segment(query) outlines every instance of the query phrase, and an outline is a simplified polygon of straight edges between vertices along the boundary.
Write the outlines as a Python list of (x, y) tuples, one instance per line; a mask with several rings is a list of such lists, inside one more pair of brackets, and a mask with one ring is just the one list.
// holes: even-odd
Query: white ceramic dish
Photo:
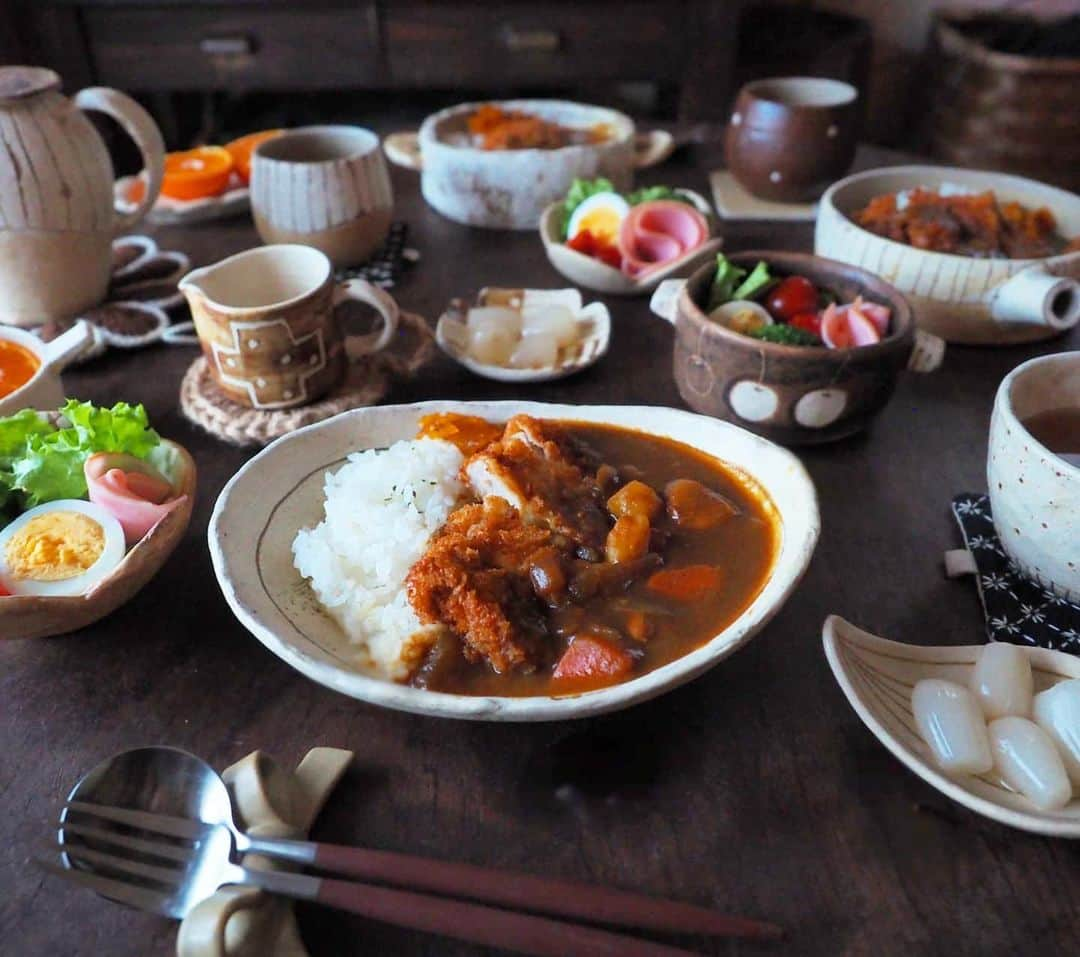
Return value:
[(26, 330), (0, 324), (0, 340), (8, 340), (31, 352), (39, 361), (38, 369), (29, 381), (8, 395), (0, 398), (0, 417), (11, 415), (25, 408), (54, 410), (63, 404), (65, 397), (61, 374), (68, 365), (93, 346), (95, 340), (94, 327), (81, 319), (59, 337), (47, 343)]
[[(887, 640), (861, 630), (834, 614), (827, 618), (822, 631), (825, 651), (834, 675), (857, 714), (886, 747), (911, 770), (942, 793), (975, 812), (1012, 827), (1049, 836), (1080, 838), (1080, 797), (1075, 797), (1064, 809), (1054, 812), (1040, 811), (994, 776), (948, 775), (937, 767), (915, 724), (911, 706), (912, 685), (924, 678), (940, 678), (966, 685), (983, 646), (917, 646)], [(1080, 677), (1080, 657), (1040, 648), (1025, 648), (1032, 666), (1036, 693), (1063, 680)]]
[(537, 383), (560, 379), (590, 367), (606, 354), (610, 339), (610, 315), (606, 306), (598, 302), (584, 305), (579, 291), (575, 289), (559, 290), (494, 289), (486, 287), (477, 296), (476, 306), (497, 305), (516, 295), (518, 302), (538, 293), (548, 301), (564, 304), (576, 315), (580, 339), (574, 346), (560, 351), (559, 360), (554, 366), (541, 368), (514, 368), (482, 363), (469, 356), (466, 350), (467, 340), (465, 321), (466, 303), (456, 299), (439, 320), (436, 329), (436, 341), (443, 352), (476, 375), (496, 381), (518, 383)]
[(635, 169), (655, 165), (668, 157), (674, 148), (673, 136), (664, 131), (637, 134), (632, 120), (623, 113), (602, 107), (550, 99), (528, 99), (494, 102), (500, 108), (520, 111), (572, 128), (588, 128), (602, 123), (611, 133), (599, 143), (576, 144), (554, 149), (483, 150), (470, 144), (466, 121), (482, 103), (464, 103), (427, 116), (418, 132), (398, 132), (385, 138), (384, 149), (392, 163), (421, 171), (421, 189), (426, 202), (450, 220), (482, 228), (534, 230), (546, 205), (565, 195), (575, 178), (608, 177), (621, 190), (630, 189)]
[[(780, 447), (730, 424), (678, 410), (659, 407), (557, 405), (516, 401), (472, 403), (443, 401), (406, 405), (362, 408), (300, 430), (278, 440), (247, 463), (226, 486), (215, 506), (207, 537), (217, 578), (228, 603), (241, 622), (276, 655), (313, 680), (355, 698), (386, 707), (434, 716), (479, 720), (538, 721), (581, 717), (617, 710), (658, 695), (696, 677), (742, 646), (773, 617), (796, 587), (811, 558), (820, 531), (815, 487), (797, 458)], [(516, 413), (615, 424), (673, 438), (722, 459), (753, 476), (771, 498), (781, 519), (781, 540), (774, 568), (762, 591), (736, 620), (703, 646), (677, 660), (629, 682), (577, 695), (520, 698), (459, 696), (400, 685), (364, 673), (339, 626), (319, 609), (312, 593), (292, 565), (291, 544), (298, 529), (316, 524), (323, 516), (323, 476), (356, 450), (384, 446), (415, 435), (420, 417), (435, 412), (458, 412), (503, 421)]]
[(1031, 208), (1048, 207), (1057, 219), (1059, 232), (1067, 238), (1080, 237), (1080, 196), (1025, 178), (997, 172), (917, 165), (877, 169), (855, 174), (833, 184), (821, 198), (815, 231), (815, 254), (856, 265), (880, 276), (910, 299), (918, 325), (952, 343), (1007, 344), (1049, 338), (1080, 322), (1080, 250), (1041, 259), (983, 259), (921, 250), (877, 235), (857, 225), (850, 217), (874, 197), (917, 187), (938, 189), (945, 185), (965, 187), (974, 192), (994, 191), (1001, 201), (1017, 201)]
[[(575, 284), (603, 294), (625, 296), (645, 295), (655, 289), (661, 281), (681, 271), (690, 269), (718, 251), (722, 244), (722, 239), (714, 236), (693, 251), (639, 278), (632, 278), (615, 268), (571, 248), (563, 242), (560, 233), (562, 201), (548, 205), (541, 216), (539, 231), (549, 261), (560, 274)], [(706, 199), (699, 194), (689, 190), (677, 190), (681, 194), (686, 196), (707, 219), (712, 227), (712, 212)]]
[[(179, 200), (160, 194), (146, 217), (147, 221), (156, 225), (189, 224), (224, 219), (250, 210), (250, 189), (234, 180), (234, 184), (220, 195), (191, 200)], [(127, 190), (136, 178), (129, 176), (117, 180), (114, 191), (118, 210), (124, 212), (137, 207), (127, 199)]]

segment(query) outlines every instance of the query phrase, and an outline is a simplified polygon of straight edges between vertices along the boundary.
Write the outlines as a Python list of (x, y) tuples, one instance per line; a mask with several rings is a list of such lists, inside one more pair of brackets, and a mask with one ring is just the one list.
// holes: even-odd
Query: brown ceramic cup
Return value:
[(725, 136), (725, 163), (738, 182), (753, 195), (770, 201), (799, 203), (815, 201), (828, 186), (847, 172), (853, 162), (858, 133), (858, 90), (849, 84), (832, 79), (805, 77), (786, 77), (758, 80), (741, 87)]
[(290, 408), (313, 402), (338, 386), (344, 378), (347, 364), (345, 338), (337, 317), (338, 307), (348, 300), (366, 303), (381, 316), (382, 329), (364, 336), (349, 336), (348, 357), (355, 358), (387, 347), (398, 325), (398, 307), (390, 296), (361, 278), (335, 283), (329, 259), (320, 251), (300, 244), (264, 246), (246, 251), (186, 275), (178, 286), (188, 300), (200, 345), (216, 382), (227, 396), (242, 405), (261, 410)]
[(879, 344), (843, 349), (776, 344), (745, 336), (709, 319), (703, 309), (716, 267), (711, 264), (698, 270), (681, 286), (662, 284), (654, 295), (652, 308), (675, 325), (674, 372), (680, 395), (693, 410), (724, 419), (786, 445), (813, 444), (836, 440), (864, 429), (892, 396), (899, 373), (906, 367), (916, 371), (931, 371), (942, 361), (943, 342), (922, 332), (916, 336), (911, 309), (903, 296), (884, 281), (859, 268), (807, 254), (751, 251), (728, 255), (729, 260), (748, 271), (763, 259), (775, 273), (802, 275), (847, 303), (858, 295), (891, 308), (890, 332)]

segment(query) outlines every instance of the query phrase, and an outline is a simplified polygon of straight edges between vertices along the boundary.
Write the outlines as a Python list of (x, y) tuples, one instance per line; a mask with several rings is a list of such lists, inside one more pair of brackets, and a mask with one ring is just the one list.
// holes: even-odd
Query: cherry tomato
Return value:
[(621, 269), (622, 263), (622, 254), (617, 246), (613, 245), (598, 245), (593, 255), (608, 265), (616, 269)]
[(822, 324), (822, 316), (818, 311), (811, 312), (802, 312), (795, 315), (789, 320), (789, 325), (802, 329), (820, 337)]
[(798, 314), (815, 311), (818, 303), (818, 292), (814, 284), (804, 277), (793, 275), (784, 279), (769, 292), (764, 303), (765, 307), (775, 319), (788, 321)]
[(580, 231), (565, 243), (568, 247), (584, 254), (592, 256), (596, 250), (596, 242), (592, 234), (589, 230), (585, 229)]

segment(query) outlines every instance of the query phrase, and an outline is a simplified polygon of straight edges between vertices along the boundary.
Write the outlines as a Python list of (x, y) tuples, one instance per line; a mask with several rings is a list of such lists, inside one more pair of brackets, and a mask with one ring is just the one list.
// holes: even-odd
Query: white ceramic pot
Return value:
[[(104, 300), (111, 273), (112, 238), (138, 224), (157, 198), (163, 173), (164, 147), (158, 127), (142, 107), (123, 93), (100, 87), (84, 89), (70, 101), (59, 92), (60, 78), (52, 70), (30, 67), (0, 67), (0, 322), (25, 326), (72, 318)], [(82, 111), (102, 112), (114, 118), (138, 145), (147, 173), (146, 193), (141, 203), (125, 212), (118, 209), (114, 197), (114, 171), (105, 143)]]
[(1038, 357), (1020, 365), (1005, 377), (997, 392), (990, 428), (987, 479), (995, 526), (1006, 553), (1026, 575), (1073, 602), (1080, 602), (1080, 469), (1044, 446), (1023, 426), (1023, 421), (1038, 413), (1061, 408), (1080, 408), (1080, 351)]
[(387, 137), (384, 145), (389, 160), (399, 165), (421, 170), (421, 188), (426, 201), (441, 214), (462, 224), (499, 229), (536, 229), (546, 206), (563, 199), (575, 178), (607, 177), (619, 191), (631, 188), (635, 168), (653, 165), (670, 155), (673, 144), (670, 134), (658, 132), (637, 136), (633, 121), (621, 112), (562, 100), (507, 100), (493, 105), (509, 110), (518, 110), (570, 127), (587, 128), (604, 123), (612, 132), (603, 142), (548, 149), (485, 150), (468, 145), (467, 119), (482, 103), (465, 103), (428, 116), (417, 133), (398, 133)]
[(33, 353), (39, 361), (39, 366), (35, 374), (26, 384), (0, 400), (0, 417), (11, 415), (25, 408), (45, 410), (55, 410), (64, 403), (65, 397), (61, 376), (62, 370), (94, 342), (93, 328), (82, 319), (69, 330), (51, 342), (44, 342), (31, 333), (13, 327), (0, 325), (0, 340), (11, 341)]
[(1039, 259), (984, 259), (925, 251), (873, 234), (855, 224), (850, 217), (874, 197), (917, 187), (936, 189), (947, 183), (980, 192), (993, 190), (1002, 201), (1017, 201), (1029, 207), (1048, 207), (1057, 219), (1059, 231), (1067, 238), (1080, 237), (1080, 196), (1032, 180), (1001, 173), (931, 166), (903, 166), (868, 171), (849, 176), (830, 187), (820, 201), (815, 234), (816, 254), (852, 264), (879, 275), (909, 298), (920, 326), (950, 342), (981, 344), (1006, 344), (1046, 339), (1080, 323), (1080, 251)]

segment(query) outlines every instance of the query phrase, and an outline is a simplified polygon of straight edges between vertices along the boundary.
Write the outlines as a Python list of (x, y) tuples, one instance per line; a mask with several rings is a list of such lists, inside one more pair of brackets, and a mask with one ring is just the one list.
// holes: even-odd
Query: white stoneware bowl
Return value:
[(542, 368), (515, 368), (479, 362), (467, 353), (466, 318), (468, 306), (463, 300), (454, 300), (439, 320), (436, 329), (436, 342), (443, 352), (476, 375), (496, 381), (516, 383), (538, 383), (561, 379), (592, 366), (607, 353), (610, 339), (610, 314), (604, 303), (594, 302), (584, 306), (581, 293), (577, 289), (555, 290), (495, 289), (484, 287), (477, 296), (476, 306), (499, 305), (506, 302), (508, 297), (517, 297), (518, 303), (531, 293), (564, 303), (575, 314), (580, 340), (571, 347), (561, 350), (556, 365)]
[(988, 489), (995, 527), (1006, 553), (1023, 572), (1038, 583), (1073, 602), (1080, 602), (1080, 468), (1052, 452), (1032, 436), (1022, 422), (1037, 413), (1060, 408), (1080, 409), (1080, 351), (1041, 356), (1021, 364), (1004, 378), (997, 392), (990, 427), (987, 473)]
[[(917, 728), (911, 708), (911, 694), (914, 684), (925, 678), (940, 678), (967, 686), (975, 664), (984, 646), (917, 646), (892, 641), (864, 632), (837, 615), (830, 615), (823, 625), (823, 642), (829, 665), (849, 702), (866, 725), (893, 754), (922, 779), (953, 800), (982, 815), (1012, 827), (1049, 836), (1080, 838), (1080, 798), (1076, 797), (1063, 809), (1052, 812), (1038, 810), (1023, 796), (1008, 788), (993, 772), (980, 776), (947, 774), (938, 767)], [(1067, 679), (1080, 678), (1080, 657), (1036, 647), (1024, 647), (1032, 667), (1036, 693)]]
[(978, 192), (993, 190), (1001, 201), (1017, 201), (1029, 207), (1048, 207), (1057, 219), (1059, 232), (1067, 238), (1080, 237), (1080, 196), (1030, 179), (994, 172), (918, 165), (878, 169), (855, 174), (833, 184), (821, 198), (815, 231), (815, 254), (856, 265), (879, 275), (909, 299), (919, 326), (953, 343), (1006, 344), (1050, 338), (1080, 322), (1080, 250), (1041, 259), (984, 259), (925, 251), (872, 234), (849, 218), (875, 196), (922, 186), (934, 190), (948, 183)]
[(23, 347), (35, 355), (39, 362), (38, 369), (32, 378), (20, 388), (0, 399), (0, 417), (11, 415), (25, 408), (54, 410), (63, 405), (65, 397), (61, 376), (63, 369), (94, 343), (93, 327), (81, 319), (62, 335), (47, 343), (27, 331), (11, 326), (0, 325), (0, 340), (7, 340)]
[[(655, 289), (661, 281), (683, 271), (691, 269), (718, 251), (724, 242), (718, 237), (712, 237), (696, 249), (640, 277), (632, 278), (621, 271), (595, 258), (574, 250), (563, 241), (561, 235), (562, 201), (547, 206), (542, 215), (539, 230), (549, 262), (560, 274), (575, 284), (603, 294), (623, 296), (645, 295)], [(688, 190), (680, 190), (706, 218), (712, 227), (712, 212), (707, 201), (698, 193)]]
[(601, 143), (572, 145), (556, 149), (483, 150), (469, 144), (466, 122), (469, 116), (484, 103), (464, 103), (427, 116), (417, 133), (405, 132), (387, 136), (384, 146), (387, 156), (395, 164), (421, 171), (421, 189), (426, 202), (443, 215), (460, 223), (487, 228), (524, 230), (536, 228), (545, 207), (565, 196), (575, 178), (607, 177), (621, 191), (631, 187), (635, 169), (657, 164), (671, 154), (675, 141), (665, 130), (637, 135), (632, 119), (611, 109), (558, 100), (526, 100), (497, 101), (494, 105), (507, 110), (519, 110), (569, 127), (586, 128), (599, 124), (606, 124), (612, 133)]
[[(386, 707), (435, 716), (478, 720), (539, 721), (581, 717), (617, 710), (658, 695), (696, 677), (742, 646), (773, 617), (796, 587), (810, 560), (820, 530), (815, 488), (798, 459), (780, 447), (730, 424), (682, 411), (660, 407), (558, 405), (516, 401), (474, 403), (439, 401), (418, 404), (361, 408), (300, 430), (278, 440), (247, 463), (225, 487), (214, 509), (207, 536), (214, 568), (225, 598), (240, 621), (275, 654), (313, 680), (355, 698)], [(293, 566), (291, 546), (297, 531), (322, 520), (324, 472), (339, 467), (350, 453), (415, 437), (420, 417), (435, 412), (455, 412), (504, 421), (516, 413), (619, 425), (675, 439), (719, 458), (751, 475), (771, 498), (781, 522), (781, 541), (775, 564), (761, 592), (736, 620), (700, 648), (647, 674), (621, 684), (576, 695), (525, 697), (472, 697), (429, 691), (387, 681), (365, 672), (340, 627), (320, 610), (310, 589)]]

